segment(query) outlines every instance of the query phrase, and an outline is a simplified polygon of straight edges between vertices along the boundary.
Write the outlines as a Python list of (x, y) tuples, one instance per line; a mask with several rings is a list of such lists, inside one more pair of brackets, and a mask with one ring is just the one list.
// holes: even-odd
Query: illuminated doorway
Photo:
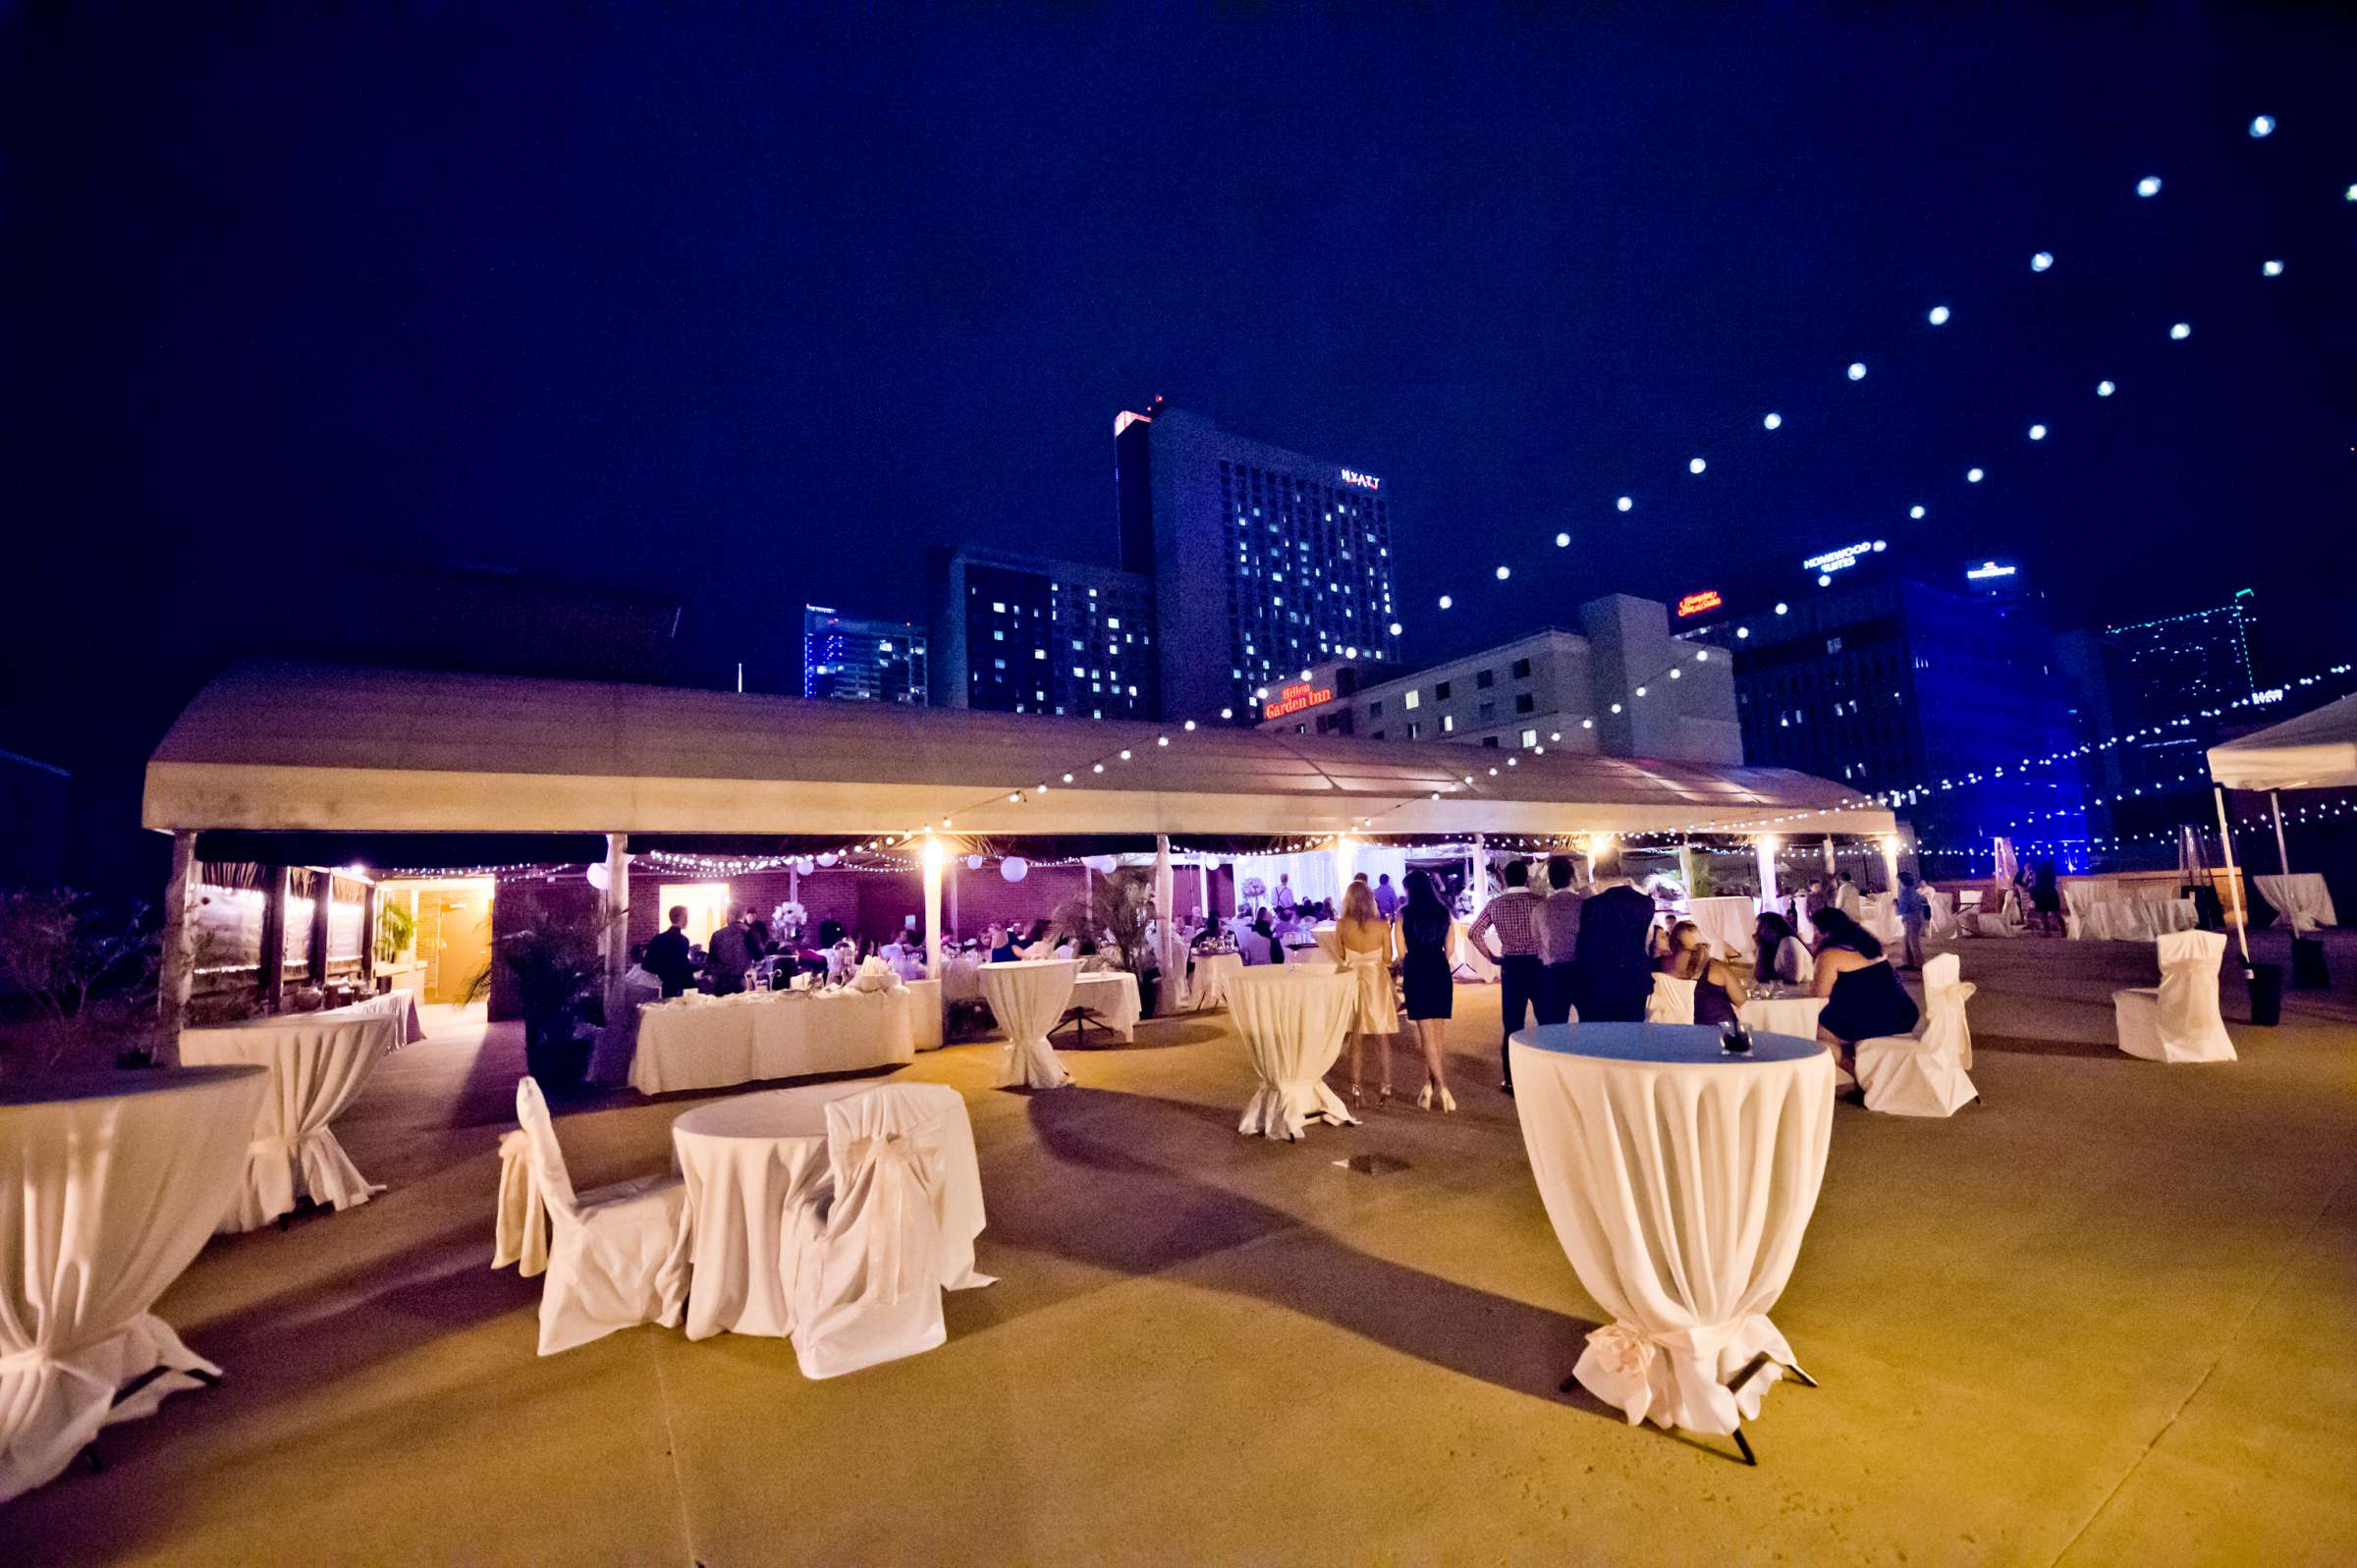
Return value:
[(658, 885), (657, 929), (668, 929), (670, 909), (684, 905), (688, 911), (685, 932), (691, 944), (707, 946), (711, 933), (729, 920), (732, 904), (730, 884), (723, 882)]

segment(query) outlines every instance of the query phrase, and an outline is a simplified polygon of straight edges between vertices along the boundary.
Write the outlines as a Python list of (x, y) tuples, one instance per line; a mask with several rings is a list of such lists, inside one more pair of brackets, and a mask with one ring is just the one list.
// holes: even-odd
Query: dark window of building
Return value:
[(1479, 718), (1485, 722), (1494, 719), (1496, 712), (1496, 704), (1494, 700), (1484, 700), (1479, 705)]
[(1510, 670), (1512, 678), (1519, 679), (1528, 678), (1532, 672), (1532, 663), (1530, 659), (1524, 658), (1513, 661)]
[(1383, 717), (1383, 704), (1381, 700), (1370, 701), (1368, 708), (1368, 716), (1371, 719)]
[(1529, 693), (1519, 693), (1514, 700), (1516, 714), (1525, 714), (1533, 712), (1535, 708), (1535, 697)]
[(1372, 732), (1372, 738), (1379, 740), (1386, 738), (1385, 731), (1381, 730), (1377, 730)]
[(1476, 679), (1476, 685), (1478, 689), (1490, 689), (1494, 682), (1494, 672), (1487, 670), (1477, 671)]
[(1407, 739), (1414, 740), (1420, 738), (1420, 722), (1410, 722), (1408, 726)]
[(1500, 742), (1496, 736), (1485, 737), (1482, 743), (1486, 748), (1497, 748)]
[(1443, 701), (1448, 700), (1452, 695), (1453, 683), (1447, 681), (1437, 682), (1435, 688), (1435, 699)]

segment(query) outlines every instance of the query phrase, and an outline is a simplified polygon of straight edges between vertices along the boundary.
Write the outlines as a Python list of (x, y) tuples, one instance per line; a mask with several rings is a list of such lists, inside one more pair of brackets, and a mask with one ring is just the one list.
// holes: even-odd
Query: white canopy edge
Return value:
[(1556, 749), (1542, 756), (1441, 743), (1388, 743), (1232, 730), (917, 709), (597, 683), (309, 665), (240, 665), (201, 691), (164, 737), (148, 767), (142, 822), (161, 831), (871, 836), (942, 825), (960, 836), (1166, 834), (1210, 836), (1616, 834), (1711, 831), (1879, 836), (1894, 832), (1891, 814), (1843, 786), (1788, 771), (1621, 759)]
[(2357, 787), (2357, 695), (2352, 695), (2253, 733), (2213, 747), (2206, 753), (2213, 781), (2228, 788), (2250, 790)]

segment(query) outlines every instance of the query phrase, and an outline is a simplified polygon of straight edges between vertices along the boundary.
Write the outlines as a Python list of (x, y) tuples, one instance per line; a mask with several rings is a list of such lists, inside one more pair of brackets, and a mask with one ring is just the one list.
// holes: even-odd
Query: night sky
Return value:
[(2255, 586), (2278, 677), (2357, 651), (2346, 583), (2357, 490), (2357, 24), (2323, 7), (2258, 18), (2123, 12), (2064, 22), (1712, 11), (1358, 20), (1347, 7), (1196, 17), (1140, 5), (870, 23), (528, 15), (521, 7), (356, 7), (332, 17), (2, 6), (11, 554), (0, 745), (76, 766), (101, 802), (82, 833), (120, 832), (142, 755), (181, 700), (269, 620), (332, 612), (345, 564), (383, 556), (487, 565), (681, 595), (699, 672), (789, 668), (805, 599), (886, 616), (919, 613), (923, 548), (956, 541), (1113, 560), (1112, 416), (1159, 393), (1246, 434), (1386, 476), (1411, 657), (1425, 659), (1555, 620), (1594, 593), (1728, 587), (1853, 537), (1889, 537), (1938, 581), (1972, 552), (2021, 558), (2071, 623), (2194, 608)]

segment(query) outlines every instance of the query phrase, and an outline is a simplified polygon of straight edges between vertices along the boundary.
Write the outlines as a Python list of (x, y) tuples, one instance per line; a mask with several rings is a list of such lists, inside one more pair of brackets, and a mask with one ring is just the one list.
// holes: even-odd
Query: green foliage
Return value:
[(1069, 900), (1056, 917), (1062, 932), (1074, 938), (1103, 942), (1109, 936), (1124, 968), (1141, 977), (1146, 973), (1147, 940), (1147, 908), (1152, 893), (1153, 872), (1145, 867), (1124, 867), (1092, 879), (1088, 892)]
[(380, 906), (376, 942), (376, 958), (381, 963), (392, 963), (412, 946), (417, 923), (410, 909), (399, 902), (388, 899)]

